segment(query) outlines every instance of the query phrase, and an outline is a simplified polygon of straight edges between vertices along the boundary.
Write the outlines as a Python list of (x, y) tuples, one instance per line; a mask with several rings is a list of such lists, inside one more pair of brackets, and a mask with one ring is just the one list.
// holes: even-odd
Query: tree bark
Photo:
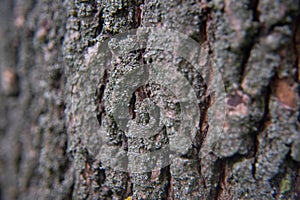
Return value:
[[(300, 2), (295, 0), (238, 0), (186, 0), (182, 1), (158, 0), (65, 0), (0, 0), (0, 71), (0, 149), (0, 199), (126, 199), (130, 197), (134, 199), (300, 199), (300, 115), (299, 111), (300, 49)], [(113, 158), (109, 154), (117, 148), (134, 153), (148, 153), (166, 146), (170, 143), (172, 130), (176, 130), (178, 101), (172, 92), (156, 83), (141, 85), (133, 92), (128, 109), (132, 121), (148, 121), (146, 107), (161, 101), (165, 106), (163, 111), (172, 115), (167, 120), (171, 125), (165, 126), (152, 137), (139, 140), (118, 126), (113, 112), (118, 109), (113, 102), (123, 102), (122, 98), (117, 99), (117, 85), (124, 75), (142, 64), (159, 63), (185, 77), (195, 92), (200, 113), (196, 118), (199, 122), (195, 128), (195, 136), (189, 149), (174, 157), (157, 159), (171, 163), (163, 167), (137, 173), (117, 170), (108, 164)], [(210, 123), (210, 109), (217, 97), (208, 91), (212, 82), (207, 82), (192, 65), (183, 59), (177, 59), (174, 52), (164, 52), (158, 49), (143, 48), (119, 57), (114, 50), (123, 47), (112, 39), (107, 50), (113, 58), (108, 61), (102, 59), (101, 45), (118, 34), (139, 28), (150, 27), (168, 31), (179, 32), (198, 42), (221, 74), (226, 93), (224, 104), (227, 110), (220, 110), (220, 115), (226, 115), (221, 136)], [(164, 39), (148, 36), (146, 43), (158, 43)], [(132, 44), (128, 41), (123, 48)], [(145, 164), (142, 159), (141, 168)], [(175, 88), (181, 88), (179, 83)]]

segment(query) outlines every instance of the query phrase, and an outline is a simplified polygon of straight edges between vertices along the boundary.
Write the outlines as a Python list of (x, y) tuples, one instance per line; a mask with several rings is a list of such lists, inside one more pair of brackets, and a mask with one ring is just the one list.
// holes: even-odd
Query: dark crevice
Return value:
[(208, 25), (210, 18), (211, 12), (211, 8), (207, 6), (207, 5), (206, 1), (203, 6), (200, 1), (202, 11), (200, 15), (200, 19), (201, 19), (199, 26), (199, 38), (197, 38), (200, 45), (205, 42), (208, 41)]
[(255, 180), (256, 178), (255, 176), (256, 172), (256, 168), (257, 158), (258, 160), (257, 155), (258, 157), (257, 153), (259, 144), (258, 137), (257, 138), (258, 134), (256, 134), (253, 139), (254, 143), (253, 144), (253, 153), (254, 161), (252, 165), (252, 176)]
[(207, 19), (205, 18), (206, 19), (200, 22), (199, 31), (200, 35), (199, 36), (199, 41), (200, 45), (206, 41), (207, 41)]
[(101, 162), (97, 162), (93, 167), (94, 167), (96, 168), (92, 170), (95, 171), (94, 175), (95, 181), (98, 185), (100, 189), (102, 187), (104, 183), (106, 178), (105, 169), (103, 167)]
[(168, 184), (165, 190), (166, 194), (165, 200), (166, 199), (173, 199), (173, 195), (171, 179), (170, 165), (167, 166), (161, 169), (162, 178), (162, 182), (167, 181), (168, 183)]
[(252, 21), (257, 22), (259, 22), (259, 18), (260, 12), (259, 14), (258, 8), (259, 0), (251, 0), (250, 5), (251, 8), (250, 8), (252, 11)]
[(144, 1), (142, 1), (138, 6), (137, 4), (136, 11), (136, 23), (135, 28), (137, 28), (141, 26), (142, 22), (143, 18), (142, 20), (142, 12), (143, 12), (141, 8), (141, 7), (144, 3)]
[(106, 85), (106, 84), (108, 81), (108, 73), (106, 69), (102, 78), (102, 80), (99, 87), (97, 88), (95, 93), (96, 99), (95, 98), (96, 112), (98, 121), (100, 126), (102, 126), (102, 119), (103, 115), (105, 112), (103, 97)]
[[(193, 142), (193, 147), (196, 148), (197, 155), (199, 153), (204, 142), (206, 138), (209, 127), (208, 122), (208, 111), (211, 100), (210, 95), (207, 95), (209, 96), (205, 98), (206, 102), (203, 103), (206, 104), (204, 109), (201, 109), (201, 105), (199, 105), (201, 112), (200, 120), (198, 125), (199, 129), (197, 132), (197, 133)], [(199, 164), (198, 168), (198, 172), (200, 175), (202, 174), (201, 165)], [(202, 163), (198, 155), (197, 157), (195, 159), (199, 160), (198, 161), (198, 163)], [(208, 92), (207, 89), (206, 92)]]
[(75, 188), (75, 184), (74, 181), (69, 189), (69, 191), (68, 191), (66, 196), (66, 200), (72, 200), (73, 198), (73, 193)]
[(105, 88), (104, 84), (103, 86), (102, 84), (99, 89), (96, 92), (96, 106), (98, 107), (97, 112), (98, 110), (97, 114), (97, 118), (100, 126), (102, 126), (102, 114), (104, 110), (103, 108), (102, 101), (103, 96)]
[(251, 52), (254, 46), (257, 42), (260, 34), (261, 29), (258, 27), (252, 27), (251, 29), (247, 30), (247, 35), (245, 38), (244, 44), (242, 42), (240, 51), (241, 49), (240, 55), (241, 59), (240, 74), (241, 74), (240, 83), (242, 82), (244, 77), (245, 77), (245, 74), (248, 62), (251, 55)]
[(17, 151), (15, 163), (16, 169), (16, 174), (20, 174), (21, 170), (22, 156), (22, 151), (24, 148), (21, 142), (19, 141), (18, 140), (18, 144), (16, 148), (16, 153)]
[(167, 193), (167, 195), (166, 199), (168, 200), (172, 200), (174, 199), (174, 195), (173, 182), (172, 176), (170, 172), (170, 166), (168, 166), (169, 168), (169, 178), (168, 182), (169, 180), (169, 185)]
[(53, 89), (60, 89), (61, 85), (61, 80), (63, 76), (63, 70), (61, 69), (53, 69), (55, 70), (51, 71), (50, 76), (50, 88)]
[(96, 27), (95, 28), (95, 37), (96, 37), (101, 34), (103, 27), (104, 22), (103, 13), (103, 8), (99, 8), (99, 10), (96, 14), (95, 17), (98, 18), (98, 22)]
[[(253, 152), (254, 161), (252, 165), (252, 175), (255, 180), (256, 178), (255, 179), (256, 169), (256, 165), (258, 157), (257, 153), (259, 145), (259, 143), (258, 136), (265, 130), (267, 125), (270, 120), (269, 101), (270, 103), (271, 95), (271, 87), (269, 86), (266, 90), (264, 97), (263, 95), (264, 101), (264, 112), (261, 120), (259, 120), (259, 123), (257, 127), (258, 131), (254, 134), (253, 139)], [(272, 85), (271, 83), (270, 85)]]
[(252, 11), (253, 18), (252, 19), (252, 26), (247, 30), (246, 31), (246, 35), (244, 40), (241, 45), (241, 65), (240, 70), (241, 68), (240, 75), (241, 73), (240, 83), (242, 82), (243, 78), (245, 75), (247, 64), (251, 55), (251, 52), (254, 46), (257, 42), (259, 38), (261, 31), (261, 27), (256, 23), (259, 23), (259, 12), (257, 9), (259, 1), (260, 0), (251, 0), (250, 4), (250, 8)]
[[(67, 158), (66, 159), (63, 164), (59, 166), (59, 182), (61, 183), (67, 178), (69, 177), (65, 177), (65, 176), (67, 172), (71, 167), (71, 163), (72, 164), (68, 156), (69, 155), (63, 155)], [(64, 149), (64, 154), (66, 154), (67, 148)]]
[(223, 158), (218, 158), (215, 163), (213, 171), (214, 171), (213, 176), (214, 177), (212, 177), (214, 181), (217, 185), (216, 187), (212, 187), (211, 191), (210, 192), (211, 199), (213, 199), (217, 200), (221, 199), (221, 195), (223, 191), (223, 187), (225, 184), (225, 178), (226, 170), (227, 160)]
[(136, 112), (134, 111), (135, 109), (136, 99), (136, 95), (133, 93), (129, 103), (129, 112), (133, 120), (134, 119), (136, 118)]
[(127, 191), (124, 198), (125, 200), (125, 198), (133, 195), (133, 183), (132, 183), (130, 178), (130, 174), (128, 174), (127, 187)]

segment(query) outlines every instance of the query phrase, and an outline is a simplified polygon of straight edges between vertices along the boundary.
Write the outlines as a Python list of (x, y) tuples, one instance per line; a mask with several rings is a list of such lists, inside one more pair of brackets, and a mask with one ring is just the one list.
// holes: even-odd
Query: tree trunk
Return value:
[[(299, 128), (300, 32), (299, 1), (293, 0), (202, 0), (198, 1), (142, 0), (74, 0), (0, 0), (0, 71), (0, 143), (0, 199), (128, 199), (208, 199), (300, 199), (300, 135)], [(146, 130), (152, 118), (166, 120), (159, 128)], [(199, 54), (195, 49), (204, 53), (206, 64), (199, 68), (195, 67)], [(222, 98), (216, 85), (218, 74), (223, 79), (218, 87), (225, 88), (226, 98)], [(183, 151), (172, 154), (186, 144), (185, 132), (194, 136)], [(137, 41), (146, 45), (135, 49), (130, 47), (136, 42), (136, 31), (143, 36)], [(190, 57), (185, 59), (178, 57), (184, 52)], [(216, 102), (222, 103), (216, 109), (212, 109)], [(147, 133), (143, 138), (133, 135)], [(127, 98), (124, 91), (131, 92)], [(185, 106), (185, 100), (192, 104)]]

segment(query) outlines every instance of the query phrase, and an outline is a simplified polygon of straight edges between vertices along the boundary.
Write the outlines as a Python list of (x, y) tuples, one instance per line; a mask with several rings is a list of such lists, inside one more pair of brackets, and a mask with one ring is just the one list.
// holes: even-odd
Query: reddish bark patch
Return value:
[(275, 89), (275, 95), (282, 104), (288, 108), (293, 109), (293, 110), (297, 108), (297, 98), (294, 85), (290, 85), (286, 80), (279, 80), (276, 82)]
[(248, 111), (249, 97), (241, 92), (242, 91), (237, 91), (237, 92), (231, 95), (227, 98), (226, 97), (227, 111), (228, 115), (242, 115), (244, 116), (248, 114)]
[(16, 95), (18, 92), (18, 77), (15, 71), (11, 69), (6, 69), (3, 71), (2, 78), (2, 88), (6, 94), (11, 95)]
[(240, 104), (241, 104), (243, 99), (242, 98), (242, 97), (236, 94), (237, 95), (230, 96), (232, 97), (228, 99), (227, 104), (230, 106), (234, 106), (235, 107)]
[(83, 180), (85, 180), (86, 185), (90, 185), (89, 186), (91, 185), (91, 180), (93, 173), (93, 171), (90, 164), (87, 162), (85, 164), (85, 168), (82, 173), (81, 175)]

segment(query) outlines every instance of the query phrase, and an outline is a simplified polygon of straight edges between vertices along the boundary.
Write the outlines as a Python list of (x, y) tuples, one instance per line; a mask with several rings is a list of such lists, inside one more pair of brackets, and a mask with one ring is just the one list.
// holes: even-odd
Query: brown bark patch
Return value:
[(275, 95), (278, 99), (283, 105), (284, 106), (290, 109), (291, 109), (295, 110), (297, 107), (297, 97), (295, 91), (295, 87), (294, 85), (290, 85), (286, 80), (280, 80), (280, 79), (276, 82), (275, 87)]

